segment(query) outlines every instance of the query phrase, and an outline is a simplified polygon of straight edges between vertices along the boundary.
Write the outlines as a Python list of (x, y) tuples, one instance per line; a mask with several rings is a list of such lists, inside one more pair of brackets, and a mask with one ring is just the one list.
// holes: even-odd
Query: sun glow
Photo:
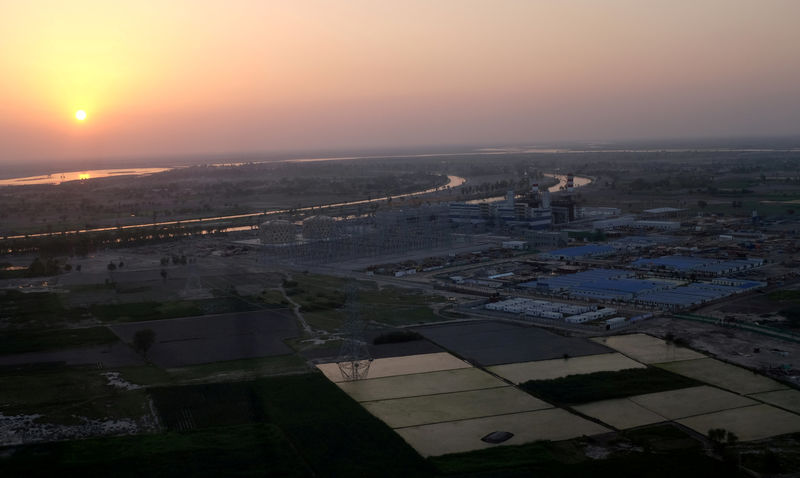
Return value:
[(85, 111), (83, 110), (77, 110), (75, 114), (75, 118), (80, 121), (84, 121), (86, 119), (87, 115)]
[(80, 173), (79, 176), (79, 180), (87, 180), (91, 178), (91, 175), (88, 173)]

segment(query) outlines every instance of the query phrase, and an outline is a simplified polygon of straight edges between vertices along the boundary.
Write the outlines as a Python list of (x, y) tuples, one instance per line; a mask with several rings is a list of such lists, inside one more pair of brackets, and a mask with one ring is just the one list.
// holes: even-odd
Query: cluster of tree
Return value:
[(642, 178), (637, 178), (627, 184), (628, 189), (632, 191), (646, 191), (661, 190), (684, 189), (705, 188), (709, 181), (709, 178), (696, 175), (682, 175), (673, 175), (658, 179), (649, 180)]
[(31, 277), (48, 276), (60, 274), (62, 269), (57, 259), (51, 257), (43, 260), (41, 257), (36, 257), (27, 269), (27, 275)]

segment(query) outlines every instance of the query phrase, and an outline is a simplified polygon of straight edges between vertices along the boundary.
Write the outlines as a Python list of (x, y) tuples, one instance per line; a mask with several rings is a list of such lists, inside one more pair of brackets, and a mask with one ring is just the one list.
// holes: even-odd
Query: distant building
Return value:
[(296, 226), (291, 222), (284, 220), (271, 220), (261, 224), (259, 228), (259, 239), (262, 244), (282, 244), (294, 242), (296, 238)]
[(531, 231), (524, 236), (532, 248), (557, 248), (566, 246), (569, 241), (568, 232), (566, 231), (555, 232), (537, 231)]
[(561, 249), (540, 253), (539, 256), (546, 259), (569, 260), (576, 260), (594, 257), (600, 257), (610, 255), (616, 253), (616, 249), (614, 247), (603, 245), (586, 245), (584, 246), (580, 246)]
[(513, 226), (520, 226), (535, 229), (543, 229), (549, 227), (553, 221), (553, 214), (550, 205), (549, 192), (539, 192), (535, 184), (530, 192), (517, 198), (513, 191), (509, 191), (503, 201), (474, 203), (470, 202), (450, 203), (449, 208), (449, 217), (452, 222), (477, 224), (497, 220)]
[(580, 219), (581, 218), (602, 217), (617, 216), (621, 215), (621, 209), (613, 207), (595, 207), (588, 206), (584, 207), (580, 207), (576, 208), (576, 217)]
[(331, 239), (337, 237), (340, 229), (339, 222), (328, 216), (320, 215), (311, 217), (303, 221), (302, 226), (302, 234), (304, 239), (319, 240)]
[(523, 241), (506, 241), (502, 242), (502, 248), (506, 249), (523, 250), (527, 248), (527, 242)]

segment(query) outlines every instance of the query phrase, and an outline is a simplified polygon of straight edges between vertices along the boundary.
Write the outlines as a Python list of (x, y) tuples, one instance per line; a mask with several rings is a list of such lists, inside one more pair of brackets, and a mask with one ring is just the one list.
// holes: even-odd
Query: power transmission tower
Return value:
[(347, 317), (343, 328), (344, 332), (344, 339), (337, 360), (337, 364), (345, 381), (366, 380), (372, 360), (365, 339), (364, 333), (366, 325), (358, 310), (358, 290), (355, 284), (349, 284), (346, 290), (346, 301)]

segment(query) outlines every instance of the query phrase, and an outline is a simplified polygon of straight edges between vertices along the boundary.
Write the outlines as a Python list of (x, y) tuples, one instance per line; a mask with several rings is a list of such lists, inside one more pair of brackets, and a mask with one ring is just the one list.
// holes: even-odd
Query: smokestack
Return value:
[(570, 193), (574, 191), (574, 176), (571, 172), (567, 175), (567, 179), (566, 186), (567, 192), (571, 192)]

